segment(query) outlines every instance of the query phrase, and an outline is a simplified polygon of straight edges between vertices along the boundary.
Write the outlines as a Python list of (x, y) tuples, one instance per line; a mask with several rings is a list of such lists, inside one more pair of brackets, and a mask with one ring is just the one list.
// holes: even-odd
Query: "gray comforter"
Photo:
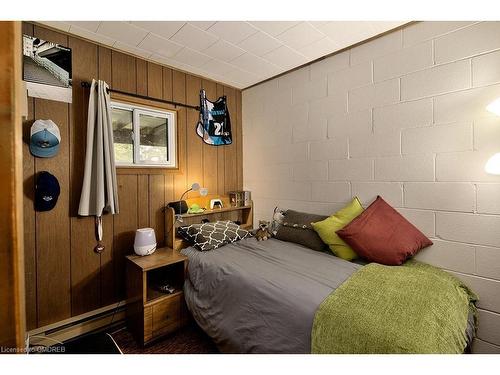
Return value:
[(201, 252), (193, 248), (185, 249), (181, 252), (189, 258), (188, 273), (184, 288), (188, 308), (199, 325), (214, 341), (222, 352), (229, 353), (310, 353), (311, 345), (311, 330), (316, 310), (323, 300), (361, 266), (318, 251), (314, 251), (299, 245), (274, 239), (258, 242), (253, 238), (249, 238), (208, 252)]

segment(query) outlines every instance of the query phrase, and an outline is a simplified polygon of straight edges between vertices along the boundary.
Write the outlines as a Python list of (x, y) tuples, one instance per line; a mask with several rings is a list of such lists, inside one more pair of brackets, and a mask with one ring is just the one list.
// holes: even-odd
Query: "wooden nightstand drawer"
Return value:
[(153, 337), (171, 332), (180, 326), (181, 322), (181, 307), (182, 299), (181, 301), (182, 294), (178, 295), (160, 302), (152, 306), (152, 323)]

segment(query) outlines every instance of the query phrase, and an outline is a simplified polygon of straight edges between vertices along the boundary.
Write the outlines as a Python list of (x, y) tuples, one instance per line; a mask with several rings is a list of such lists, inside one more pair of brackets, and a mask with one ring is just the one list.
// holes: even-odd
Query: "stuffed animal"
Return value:
[(260, 219), (259, 223), (259, 227), (256, 232), (255, 234), (255, 238), (259, 241), (267, 240), (268, 239), (272, 237), (272, 235), (269, 229), (269, 222)]

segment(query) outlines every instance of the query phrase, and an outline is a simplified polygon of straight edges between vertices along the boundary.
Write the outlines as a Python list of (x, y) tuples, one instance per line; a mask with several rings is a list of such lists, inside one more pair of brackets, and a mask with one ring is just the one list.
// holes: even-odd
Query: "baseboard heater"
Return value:
[(40, 346), (47, 347), (60, 344), (74, 338), (88, 333), (106, 329), (116, 329), (125, 324), (125, 311), (126, 301), (120, 301), (120, 302), (83, 314), (52, 324), (31, 330), (27, 332), (26, 343), (26, 348)]

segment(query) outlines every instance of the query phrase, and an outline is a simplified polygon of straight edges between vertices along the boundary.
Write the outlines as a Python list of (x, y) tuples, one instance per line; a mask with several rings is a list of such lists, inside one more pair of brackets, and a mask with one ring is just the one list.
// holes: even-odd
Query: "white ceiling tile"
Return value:
[(138, 47), (144, 50), (150, 51), (152, 53), (164, 56), (165, 57), (172, 57), (182, 49), (182, 45), (176, 43), (166, 39), (160, 37), (154, 34), (150, 33), (146, 37), (139, 45)]
[(185, 47), (171, 59), (175, 60), (181, 62), (181, 63), (190, 65), (196, 67), (200, 67), (209, 61), (211, 57), (191, 49)]
[(305, 46), (297, 51), (309, 58), (313, 60), (322, 57), (331, 53), (336, 50), (342, 49), (341, 45), (337, 44), (332, 41), (328, 37), (324, 37), (324, 38)]
[(307, 62), (307, 58), (299, 54), (288, 47), (283, 46), (263, 56), (266, 59), (278, 66), (283, 68), (288, 69), (301, 65)]
[(400, 26), (403, 25), (409, 21), (371, 21), (371, 26), (374, 33), (374, 35), (385, 32), (392, 29)]
[(312, 26), (317, 28), (331, 21), (309, 21), (309, 22)]
[(94, 33), (96, 32), (101, 22), (102, 21), (69, 21), (70, 24), (78, 27), (81, 28), (85, 29)]
[(184, 71), (187, 65), (183, 64), (178, 61), (174, 60), (171, 58), (166, 57), (162, 55), (154, 54), (153, 54), (148, 58), (151, 60), (158, 63), (169, 66), (178, 68), (179, 69), (184, 69)]
[(260, 76), (267, 75), (275, 73), (276, 74), (280, 69), (276, 66), (269, 62), (259, 57), (249, 53), (245, 53), (232, 61), (230, 63), (234, 65), (245, 71), (251, 72)]
[(69, 32), (76, 35), (89, 40), (109, 46), (113, 46), (116, 42), (115, 39), (104, 36), (87, 30), (88, 29), (81, 28), (75, 25), (71, 25)]
[(299, 21), (253, 21), (249, 22), (254, 26), (267, 33), (273, 36), (276, 36), (282, 33), (288, 29), (300, 23)]
[(212, 25), (216, 23), (216, 21), (189, 21), (189, 23), (203, 30), (205, 30), (209, 29)]
[(181, 29), (186, 22), (180, 21), (133, 21), (130, 23), (145, 30), (153, 33), (164, 38), (168, 39)]
[(235, 69), (236, 69), (235, 66), (222, 61), (215, 59), (211, 59), (200, 68), (208, 72), (222, 76)]
[(368, 37), (373, 36), (373, 32), (371, 28), (371, 22), (367, 21), (332, 21), (334, 22), (329, 22), (319, 27), (320, 30), (324, 33), (335, 43), (343, 44), (346, 46), (356, 43), (367, 38)]
[(202, 30), (187, 23), (172, 37), (170, 39), (178, 43), (198, 51), (202, 51), (212, 45), (216, 42), (218, 38)]
[(207, 30), (207, 31), (216, 35), (223, 39), (232, 43), (237, 44), (251, 35), (259, 31), (253, 27), (249, 24), (245, 22), (241, 21), (220, 21), (222, 22), (217, 22)]
[(243, 79), (237, 82), (232, 81), (234, 82), (227, 83), (237, 88), (242, 89), (243, 89), (261, 81), (262, 80), (271, 77), (266, 77), (260, 78), (258, 77), (255, 79), (251, 77), (245, 76)]
[(283, 44), (274, 38), (262, 32), (257, 32), (241, 42), (239, 45), (242, 48), (256, 55), (261, 56), (281, 46)]
[(287, 30), (278, 36), (277, 38), (284, 42), (288, 46), (294, 49), (298, 49), (324, 38), (325, 34), (319, 31), (306, 22), (301, 22), (301, 23)]
[(254, 82), (260, 80), (258, 79), (263, 77), (259, 76), (246, 71), (241, 70), (236, 68), (232, 70), (225, 74), (223, 75), (229, 80), (242, 83)]
[(41, 23), (61, 31), (68, 32), (70, 28), (70, 23), (61, 21), (42, 21), (44, 22), (39, 22)]
[(118, 21), (102, 21), (97, 31), (97, 33), (122, 42), (130, 45), (137, 46), (146, 36), (148, 32), (142, 29), (130, 24), (126, 22)]
[(121, 50), (135, 55), (140, 57), (149, 58), (152, 54), (152, 52), (133, 46), (117, 41), (114, 45), (113, 47), (119, 50)]
[(244, 50), (227, 42), (223, 40), (220, 40), (206, 49), (202, 52), (212, 57), (228, 62), (245, 53)]

